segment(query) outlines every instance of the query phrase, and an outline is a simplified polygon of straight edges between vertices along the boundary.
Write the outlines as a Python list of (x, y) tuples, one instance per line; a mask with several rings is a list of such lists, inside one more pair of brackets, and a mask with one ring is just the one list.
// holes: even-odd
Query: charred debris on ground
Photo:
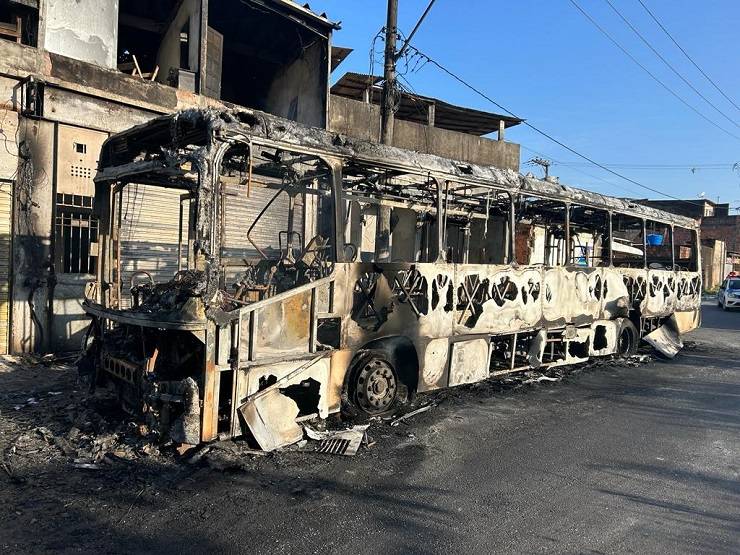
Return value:
[(102, 390), (92, 395), (84, 378), (80, 379), (74, 368), (74, 357), (6, 357), (3, 371), (6, 385), (0, 396), (0, 443), (2, 450), (0, 469), (12, 483), (24, 484), (33, 479), (32, 469), (43, 463), (56, 462), (78, 471), (124, 472), (153, 463), (175, 467), (205, 464), (216, 470), (247, 470), (268, 461), (288, 456), (299, 461), (322, 455), (353, 455), (376, 446), (376, 439), (415, 437), (408, 429), (415, 422), (421, 422), (440, 405), (461, 405), (476, 397), (486, 398), (529, 387), (549, 386), (583, 373), (605, 368), (640, 366), (652, 360), (651, 355), (639, 354), (625, 360), (613, 359), (595, 360), (586, 365), (553, 368), (544, 372), (532, 371), (420, 395), (393, 414), (364, 420), (344, 420), (339, 416), (324, 420), (316, 418), (302, 420), (303, 436), (291, 445), (268, 453), (259, 449), (253, 438), (222, 439), (181, 452), (171, 439), (164, 439), (144, 422), (138, 421), (120, 408), (116, 394)]

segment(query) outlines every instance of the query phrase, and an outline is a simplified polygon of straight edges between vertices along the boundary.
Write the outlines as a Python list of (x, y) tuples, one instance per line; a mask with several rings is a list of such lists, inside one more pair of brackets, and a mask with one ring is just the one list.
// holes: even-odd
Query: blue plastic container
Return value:
[(663, 244), (663, 235), (661, 234), (648, 234), (646, 238), (647, 242), (647, 245), (652, 246), (662, 246)]

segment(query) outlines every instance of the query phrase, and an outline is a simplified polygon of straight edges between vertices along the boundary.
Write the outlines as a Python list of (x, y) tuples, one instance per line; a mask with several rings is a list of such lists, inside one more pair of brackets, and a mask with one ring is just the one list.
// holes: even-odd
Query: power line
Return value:
[(526, 126), (575, 155), (598, 167), (607, 172), (642, 188), (674, 200), (690, 203), (684, 200), (643, 184), (609, 168), (595, 161), (589, 157), (581, 153), (528, 122), (494, 100), (489, 96), (448, 69), (435, 60), (423, 53), (413, 46), (408, 47), (412, 49), (419, 55), (424, 57), (430, 63), (445, 73), (501, 110), (513, 117), (520, 120), (522, 124)]
[(740, 136), (734, 134), (721, 126), (706, 116), (701, 112), (690, 104), (656, 76), (646, 67), (640, 62), (619, 43), (574, 0), (569, 0), (572, 5), (585, 17), (621, 51), (645, 72), (655, 81), (665, 89), (673, 96), (698, 115), (712, 125), (735, 139), (740, 140)]
[[(732, 171), (732, 164), (698, 164), (694, 165), (688, 164), (678, 164), (674, 165), (668, 164), (646, 164), (604, 163), (604, 165), (613, 169), (626, 169), (649, 170), (727, 170)], [(582, 162), (572, 162), (572, 164), (585, 166), (590, 165)]]
[(575, 163), (558, 160), (551, 156), (537, 151), (523, 145), (521, 145), (521, 148), (539, 156), (550, 159), (555, 165), (567, 167), (574, 171), (591, 178), (602, 182), (616, 189), (624, 191), (633, 195), (640, 196), (640, 193), (634, 190), (624, 186), (616, 184), (601, 177), (582, 170), (578, 166), (579, 164), (586, 165), (581, 163)]
[(430, 0), (429, 4), (415, 25), (411, 32), (405, 40), (401, 48), (395, 55), (396, 61), (401, 58), (416, 33), (431, 9), (434, 4), (436, 0)]
[(610, 0), (604, 0), (611, 8), (654, 54), (675, 74), (700, 97), (716, 111), (736, 127), (740, 128), (739, 124), (728, 116), (706, 97), (696, 88), (671, 64), (655, 49), (652, 45), (613, 4)]
[(664, 26), (642, 0), (638, 0), (638, 1), (650, 16), (675, 45), (694, 66), (717, 90), (728, 101), (737, 109), (740, 110), (740, 106), (737, 105), (702, 69), (691, 57)]

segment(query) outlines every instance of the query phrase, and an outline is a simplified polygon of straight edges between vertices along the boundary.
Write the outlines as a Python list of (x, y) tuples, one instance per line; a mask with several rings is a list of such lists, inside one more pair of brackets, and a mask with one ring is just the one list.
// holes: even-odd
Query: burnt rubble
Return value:
[(134, 301), (132, 311), (152, 314), (172, 312), (193, 319), (204, 319), (204, 313), (202, 313), (203, 295), (206, 289), (206, 272), (195, 270), (184, 270), (176, 273), (172, 279), (166, 283), (154, 284), (153, 280), (134, 285), (131, 290)]

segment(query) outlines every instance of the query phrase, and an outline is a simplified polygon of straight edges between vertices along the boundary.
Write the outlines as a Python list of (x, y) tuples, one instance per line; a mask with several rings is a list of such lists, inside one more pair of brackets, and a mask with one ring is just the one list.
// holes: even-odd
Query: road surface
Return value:
[(482, 387), (440, 395), (437, 407), (397, 427), (383, 426), (372, 434), (377, 443), (353, 457), (285, 453), (256, 459), (244, 471), (218, 471), (206, 465), (163, 465), (160, 472), (131, 468), (126, 475), (68, 470), (64, 472), (41, 468), (33, 486), (2, 483), (0, 497), (7, 517), (0, 519), (0, 546), (5, 551), (203, 552), (208, 551), (264, 553), (630, 553), (723, 553), (740, 552), (740, 313), (721, 312), (712, 304), (704, 304), (703, 327), (689, 337), (689, 346), (673, 361), (655, 361), (635, 367), (609, 364), (574, 373), (557, 383), (543, 382), (510, 390)]

